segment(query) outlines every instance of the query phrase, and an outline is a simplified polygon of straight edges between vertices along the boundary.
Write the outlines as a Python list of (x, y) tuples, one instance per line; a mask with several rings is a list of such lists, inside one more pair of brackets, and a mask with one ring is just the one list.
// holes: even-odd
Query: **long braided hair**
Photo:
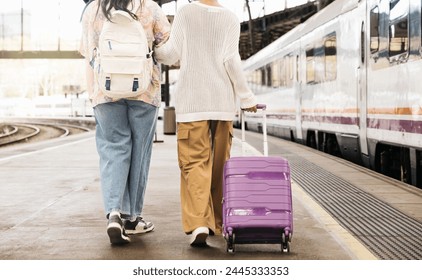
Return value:
[(101, 0), (101, 8), (103, 13), (108, 20), (110, 20), (110, 12), (113, 8), (116, 10), (121, 10), (127, 12), (131, 15), (131, 17), (137, 20), (138, 19), (137, 15), (132, 12), (132, 11), (128, 9), (129, 4), (131, 4), (133, 10), (133, 8), (136, 0)]

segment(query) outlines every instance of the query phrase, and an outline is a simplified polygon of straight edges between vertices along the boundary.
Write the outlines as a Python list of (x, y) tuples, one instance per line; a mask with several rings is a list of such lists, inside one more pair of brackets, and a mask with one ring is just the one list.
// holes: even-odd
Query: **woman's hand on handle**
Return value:
[(241, 109), (247, 112), (255, 112), (253, 113), (257, 112), (257, 107), (255, 104), (255, 106), (247, 108), (246, 108)]

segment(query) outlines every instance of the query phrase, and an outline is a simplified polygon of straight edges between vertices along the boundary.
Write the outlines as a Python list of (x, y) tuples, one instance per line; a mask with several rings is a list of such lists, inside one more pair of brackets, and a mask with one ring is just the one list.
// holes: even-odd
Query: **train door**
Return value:
[(367, 36), (367, 10), (366, 6), (368, 1), (361, 1), (361, 5), (359, 9), (362, 13), (362, 20), (359, 27), (360, 29), (360, 58), (359, 65), (357, 71), (357, 83), (358, 81), (357, 90), (357, 94), (359, 118), (359, 140), (360, 148), (362, 159), (365, 165), (370, 163), (367, 162), (368, 156), (367, 129), (367, 51), (368, 53), (367, 47), (368, 43)]

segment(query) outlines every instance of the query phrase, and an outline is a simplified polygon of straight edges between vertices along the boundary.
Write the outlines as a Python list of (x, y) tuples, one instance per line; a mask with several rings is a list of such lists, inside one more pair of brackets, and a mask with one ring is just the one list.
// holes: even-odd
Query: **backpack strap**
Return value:
[(89, 0), (86, 4), (81, 14), (80, 21), (81, 22), (82, 22), (83, 16), (85, 11), (89, 4), (90, 4), (94, 1), (96, 0)]

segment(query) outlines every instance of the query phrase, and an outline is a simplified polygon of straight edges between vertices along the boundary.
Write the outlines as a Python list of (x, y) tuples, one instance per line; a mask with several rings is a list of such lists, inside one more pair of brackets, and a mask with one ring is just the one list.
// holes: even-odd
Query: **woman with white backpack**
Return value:
[[(127, 61), (120, 60), (116, 63), (119, 49), (126, 48), (113, 40), (116, 31), (110, 31), (111, 37), (102, 33), (103, 27), (111, 22), (134, 25), (138, 24), (140, 33), (144, 34), (148, 42), (149, 50), (167, 40), (170, 30), (170, 23), (158, 4), (151, 0), (96, 0), (87, 6), (82, 19), (83, 34), (80, 51), (85, 58), (87, 67), (87, 88), (94, 110), (96, 122), (96, 141), (97, 149), (100, 159), (100, 174), (105, 213), (108, 220), (107, 231), (111, 244), (124, 244), (130, 242), (129, 234), (136, 234), (148, 232), (154, 229), (153, 223), (145, 221), (142, 216), (144, 196), (147, 183), (154, 135), (159, 107), (161, 103), (160, 76), (160, 66), (153, 62), (149, 52), (141, 57), (131, 58)], [(136, 31), (132, 36), (141, 45), (142, 39), (137, 39)], [(140, 60), (147, 60), (143, 68), (139, 67)], [(129, 84), (129, 90), (122, 89)], [(112, 25), (111, 30), (116, 27)]]

